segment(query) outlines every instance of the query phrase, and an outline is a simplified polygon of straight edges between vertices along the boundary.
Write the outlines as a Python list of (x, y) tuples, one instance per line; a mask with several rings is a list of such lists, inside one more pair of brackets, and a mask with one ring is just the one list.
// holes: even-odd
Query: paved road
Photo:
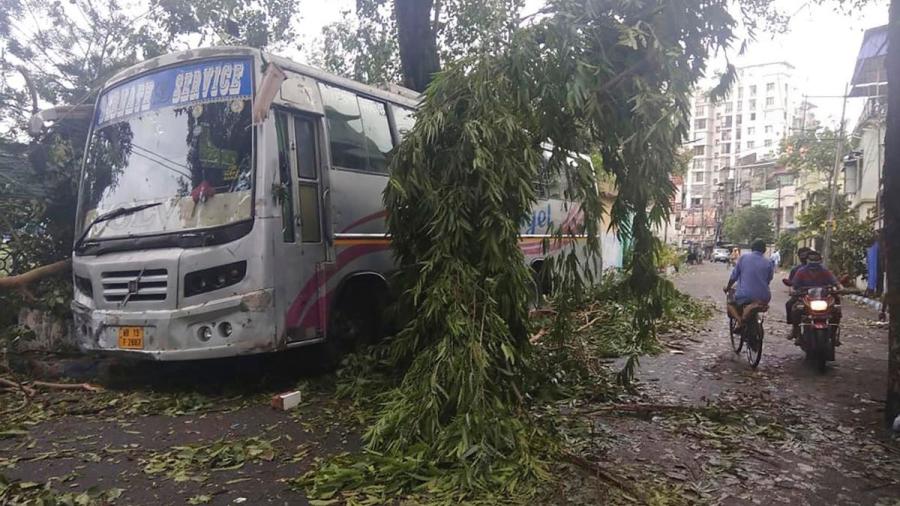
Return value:
[(643, 359), (637, 374), (647, 402), (748, 409), (745, 425), (724, 428), (701, 418), (689, 424), (659, 416), (650, 421), (607, 417), (599, 421), (620, 439), (610, 457), (634, 473), (632, 477), (666, 476), (668, 486), (698, 494), (697, 502), (723, 504), (882, 504), (897, 504), (894, 499), (900, 497), (900, 449), (888, 442), (882, 419), (887, 367), (887, 329), (876, 325), (876, 311), (846, 302), (844, 310), (843, 344), (824, 375), (804, 360), (803, 352), (786, 339), (788, 328), (783, 322), (787, 291), (780, 281), (783, 271), (772, 282), (773, 299), (765, 326), (767, 332), (762, 361), (754, 372), (743, 355), (734, 355), (729, 342), (722, 289), (730, 272), (723, 264), (706, 264), (685, 269), (673, 279), (679, 288), (693, 296), (715, 302), (716, 314), (706, 325), (676, 340), (679, 349)]

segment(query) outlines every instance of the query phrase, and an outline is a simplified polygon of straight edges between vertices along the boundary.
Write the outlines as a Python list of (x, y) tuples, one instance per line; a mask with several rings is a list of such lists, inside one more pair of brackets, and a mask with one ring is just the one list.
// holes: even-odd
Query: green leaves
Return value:
[(0, 474), (0, 504), (33, 505), (61, 505), (82, 506), (105, 505), (113, 504), (123, 494), (123, 489), (117, 488), (102, 490), (94, 487), (82, 492), (62, 492), (55, 489), (52, 484), (59, 478), (52, 478), (43, 483), (10, 480)]
[(164, 452), (156, 452), (143, 461), (143, 471), (148, 474), (164, 474), (168, 478), (177, 482), (188, 481), (206, 481), (209, 471), (222, 471), (239, 469), (249, 462), (256, 461), (271, 461), (275, 455), (275, 451), (270, 441), (254, 437), (243, 439), (221, 439), (206, 445), (195, 445), (176, 447)]
[(772, 210), (766, 207), (760, 206), (755, 206), (747, 208), (740, 209), (727, 217), (724, 223), (724, 234), (727, 239), (733, 242), (743, 244), (748, 244), (756, 239), (761, 239), (769, 243), (774, 237)]
[[(303, 478), (311, 497), (321, 499), (370, 497), (385, 498), (427, 492), (432, 500), (451, 502), (483, 497), (489, 491), (502, 490), (505, 497), (528, 498), (547, 475), (545, 460), (556, 444), (528, 414), (527, 378), (535, 377), (527, 311), (533, 277), (519, 244), (519, 228), (537, 202), (535, 180), (564, 180), (567, 218), (555, 223), (545, 243), (547, 262), (554, 275), (556, 318), (549, 341), (564, 345), (575, 329), (569, 315), (585, 301), (599, 264), (600, 220), (606, 212), (622, 240), (633, 244), (626, 287), (632, 299), (626, 352), (634, 354), (655, 342), (656, 320), (665, 314), (671, 285), (658, 278), (659, 242), (650, 231), (668, 215), (673, 188), (669, 174), (680, 162), (678, 150), (687, 132), (688, 95), (702, 73), (709, 50), (730, 42), (732, 22), (725, 1), (668, 0), (553, 0), (542, 16), (510, 34), (509, 44), (449, 63), (428, 88), (415, 124), (391, 159), (391, 179), (383, 195), (399, 271), (395, 280), (401, 291), (398, 312), (408, 317), (403, 328), (377, 352), (398, 379), (377, 397), (376, 419), (365, 434), (366, 454), (334, 460)], [(596, 184), (600, 171), (615, 185), (616, 202), (605, 210)], [(595, 153), (596, 166), (585, 159)]]

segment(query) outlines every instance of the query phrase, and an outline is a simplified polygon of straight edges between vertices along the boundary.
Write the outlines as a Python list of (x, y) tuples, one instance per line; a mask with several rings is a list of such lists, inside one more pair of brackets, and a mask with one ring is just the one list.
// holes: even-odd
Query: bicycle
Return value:
[[(761, 359), (763, 342), (765, 333), (763, 324), (765, 317), (765, 313), (768, 309), (768, 305), (757, 305), (750, 309), (750, 314), (746, 316), (744, 324), (739, 333), (735, 331), (736, 321), (729, 311), (728, 314), (730, 339), (734, 352), (738, 354), (744, 349), (748, 362), (752, 368), (756, 369)], [(734, 292), (733, 290), (728, 293), (726, 300), (726, 305), (732, 305), (734, 302)]]

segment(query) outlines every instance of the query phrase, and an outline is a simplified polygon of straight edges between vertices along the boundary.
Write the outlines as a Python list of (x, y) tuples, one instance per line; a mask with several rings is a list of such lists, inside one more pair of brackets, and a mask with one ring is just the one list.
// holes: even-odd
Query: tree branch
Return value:
[(33, 299), (33, 297), (28, 289), (30, 285), (52, 276), (68, 271), (71, 266), (71, 259), (65, 259), (54, 263), (38, 267), (24, 273), (18, 275), (0, 278), (0, 290), (8, 290), (15, 289), (20, 291), (27, 299)]
[(34, 86), (34, 82), (28, 70), (24, 66), (20, 65), (16, 67), (16, 68), (23, 77), (31, 99), (32, 107), (31, 113), (36, 114), (40, 111), (38, 101), (38, 95), (36, 87)]

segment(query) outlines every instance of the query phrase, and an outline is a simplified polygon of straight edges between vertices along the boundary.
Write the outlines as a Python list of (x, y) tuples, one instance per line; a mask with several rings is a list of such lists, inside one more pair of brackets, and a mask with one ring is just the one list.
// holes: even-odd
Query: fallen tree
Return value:
[[(539, 372), (532, 369), (532, 345), (527, 311), (533, 275), (519, 246), (519, 228), (537, 201), (533, 182), (545, 177), (566, 181), (565, 199), (573, 202), (568, 217), (555, 223), (544, 247), (563, 252), (553, 263), (557, 308), (555, 329), (547, 339), (565, 339), (572, 324), (568, 315), (593, 277), (590, 261), (598, 257), (602, 208), (596, 184), (600, 170), (614, 176), (618, 196), (609, 213), (621, 238), (632, 245), (626, 286), (635, 300), (631, 350), (655, 339), (655, 321), (662, 313), (667, 286), (656, 269), (659, 244), (651, 229), (668, 215), (673, 188), (669, 178), (688, 130), (689, 95), (703, 72), (709, 52), (729, 44), (734, 23), (725, 0), (684, 0), (619, 2), (599, 0), (555, 0), (528, 26), (517, 31), (504, 49), (448, 64), (429, 86), (415, 124), (393, 157), (385, 200), (394, 253), (399, 263), (400, 313), (409, 317), (403, 329), (376, 352), (393, 373), (394, 381), (376, 397), (377, 414), (364, 436), (366, 454), (339, 458), (311, 472), (305, 481), (310, 497), (328, 499), (342, 490), (367, 488), (385, 500), (424, 490), (446, 502), (464, 501), (481, 492), (523, 499), (533, 494), (536, 481), (547, 478), (546, 457), (555, 451), (553, 437), (528, 415), (528, 400)], [(582, 154), (598, 152), (600, 165), (592, 165)], [(621, 377), (630, 377), (636, 361), (630, 360)], [(541, 162), (546, 145), (551, 145), (546, 170)]]
[(10, 291), (15, 290), (28, 300), (34, 300), (35, 298), (30, 288), (35, 284), (43, 280), (66, 272), (71, 269), (71, 259), (65, 259), (50, 264), (37, 267), (21, 274), (4, 277), (0, 277), (0, 290)]

